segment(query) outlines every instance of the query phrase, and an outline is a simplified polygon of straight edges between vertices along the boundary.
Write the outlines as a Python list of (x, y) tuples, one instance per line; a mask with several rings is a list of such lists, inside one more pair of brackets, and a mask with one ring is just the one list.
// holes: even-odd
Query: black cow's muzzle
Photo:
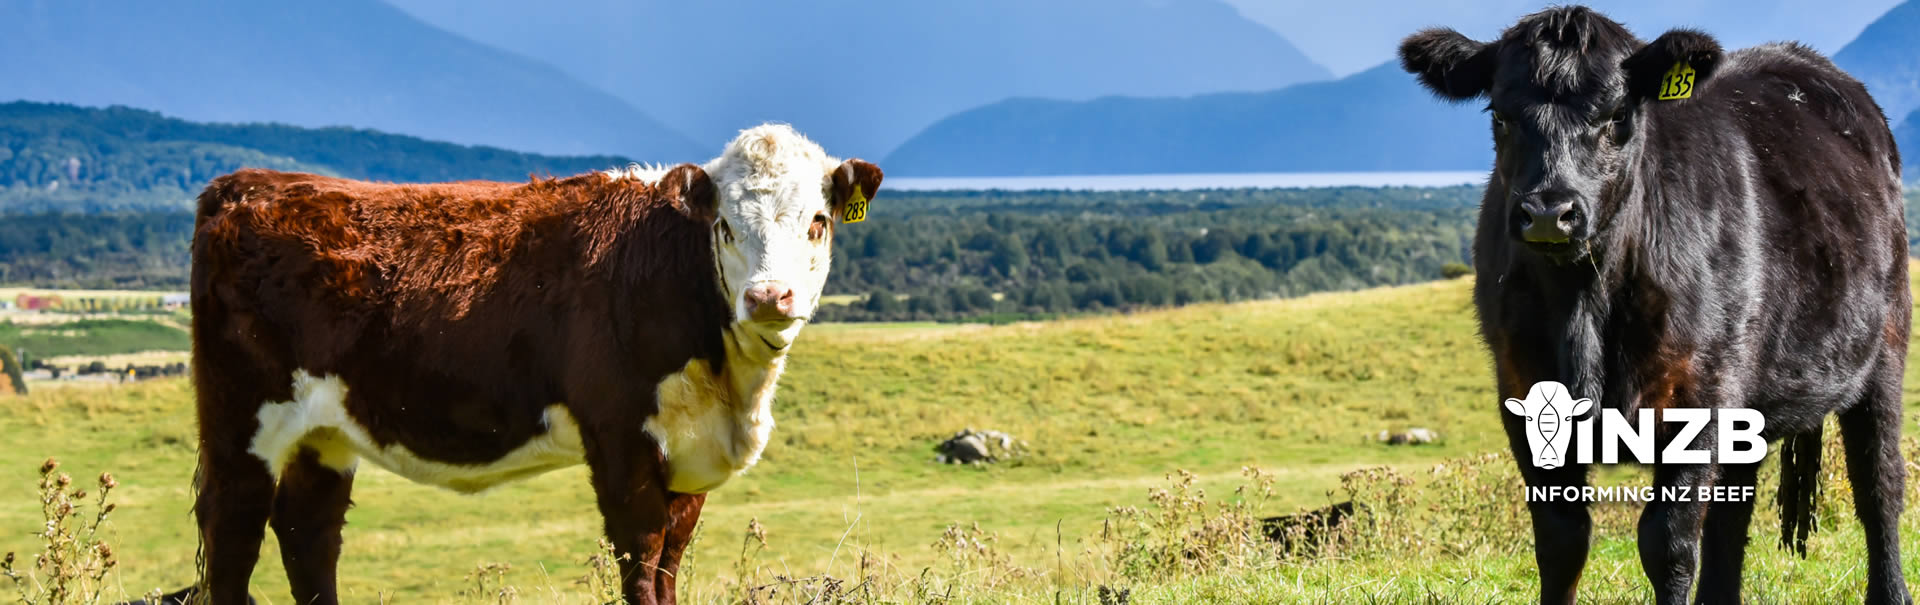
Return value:
[(1584, 226), (1585, 216), (1572, 201), (1556, 201), (1548, 199), (1534, 199), (1520, 203), (1513, 213), (1513, 227), (1521, 240), (1529, 244), (1568, 244)]

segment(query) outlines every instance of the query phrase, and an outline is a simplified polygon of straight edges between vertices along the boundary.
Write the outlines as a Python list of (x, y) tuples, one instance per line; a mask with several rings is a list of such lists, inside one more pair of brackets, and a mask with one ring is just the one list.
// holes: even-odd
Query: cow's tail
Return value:
[(1812, 430), (1783, 438), (1779, 457), (1780, 463), (1780, 484), (1777, 499), (1781, 513), (1781, 547), (1794, 552), (1805, 558), (1807, 553), (1806, 544), (1809, 536), (1817, 527), (1815, 509), (1819, 497), (1822, 447), (1822, 426), (1815, 426)]

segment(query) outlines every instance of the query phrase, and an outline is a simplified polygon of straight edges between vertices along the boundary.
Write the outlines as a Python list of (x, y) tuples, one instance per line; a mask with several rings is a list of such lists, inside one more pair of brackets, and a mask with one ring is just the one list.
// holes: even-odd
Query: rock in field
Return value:
[(1423, 427), (1415, 427), (1402, 432), (1382, 431), (1378, 434), (1377, 440), (1390, 445), (1417, 445), (1434, 443), (1439, 437), (1438, 433)]
[(1017, 456), (1025, 450), (1025, 443), (1018, 440), (1003, 432), (991, 430), (982, 431), (969, 428), (959, 432), (935, 447), (937, 454), (934, 461), (939, 463), (956, 464), (981, 464), (997, 462)]

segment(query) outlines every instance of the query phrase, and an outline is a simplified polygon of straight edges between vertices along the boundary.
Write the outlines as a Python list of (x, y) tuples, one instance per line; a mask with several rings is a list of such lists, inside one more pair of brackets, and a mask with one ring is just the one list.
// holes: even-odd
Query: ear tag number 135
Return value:
[(1657, 98), (1663, 101), (1685, 99), (1690, 98), (1695, 86), (1696, 71), (1687, 63), (1683, 61), (1674, 65), (1664, 76), (1661, 85)]

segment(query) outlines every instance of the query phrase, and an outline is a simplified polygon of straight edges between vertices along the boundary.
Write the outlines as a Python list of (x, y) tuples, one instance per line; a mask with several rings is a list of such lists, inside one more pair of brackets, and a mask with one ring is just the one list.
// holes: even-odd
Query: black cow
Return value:
[[(177, 591), (159, 596), (154, 600), (143, 599), (120, 603), (117, 605), (193, 605), (200, 592), (197, 587), (188, 587)], [(257, 602), (249, 595), (244, 602), (248, 605), (252, 605)]]
[[(1483, 336), (1493, 354), (1500, 398), (1523, 397), (1535, 381), (1560, 381), (1578, 395), (1633, 416), (1638, 409), (1746, 407), (1763, 412), (1768, 440), (1789, 437), (1801, 460), (1787, 465), (1785, 487), (1806, 486), (1819, 465), (1805, 462), (1825, 415), (1838, 412), (1868, 551), (1868, 602), (1908, 602), (1897, 542), (1905, 470), (1899, 449), (1902, 383), (1910, 323), (1907, 249), (1897, 151), (1882, 113), (1862, 85), (1816, 52), (1794, 43), (1774, 44), (1728, 53), (1705, 32), (1675, 29), (1646, 44), (1617, 23), (1583, 7), (1564, 7), (1531, 14), (1488, 44), (1442, 28), (1415, 33), (1399, 49), (1403, 67), (1434, 92), (1453, 101), (1486, 98), (1497, 156), (1482, 203), (1474, 251), (1478, 280), (1474, 294)], [(1648, 504), (1639, 525), (1639, 552), (1660, 603), (1684, 602), (1700, 562), (1699, 601), (1737, 601), (1752, 503), (1657, 502)], [(1590, 543), (1591, 519), (1584, 503), (1530, 504), (1543, 601), (1572, 603)], [(1657, 486), (1753, 485), (1757, 464), (1660, 464), (1653, 471)], [(1586, 485), (1585, 464), (1543, 470), (1521, 463), (1529, 486)], [(1529, 453), (1520, 417), (1504, 415), (1511, 445), (1522, 460)], [(1718, 443), (1710, 428), (1692, 443), (1697, 449)], [(1811, 509), (1792, 505), (1783, 517), (1804, 521)], [(1678, 425), (1661, 423), (1661, 450)]]
[(1349, 500), (1337, 503), (1318, 509), (1282, 516), (1266, 517), (1261, 520), (1261, 531), (1269, 541), (1278, 544), (1283, 551), (1316, 556), (1326, 543), (1339, 539), (1344, 529), (1356, 516), (1356, 505), (1360, 513), (1367, 513), (1367, 507)]

